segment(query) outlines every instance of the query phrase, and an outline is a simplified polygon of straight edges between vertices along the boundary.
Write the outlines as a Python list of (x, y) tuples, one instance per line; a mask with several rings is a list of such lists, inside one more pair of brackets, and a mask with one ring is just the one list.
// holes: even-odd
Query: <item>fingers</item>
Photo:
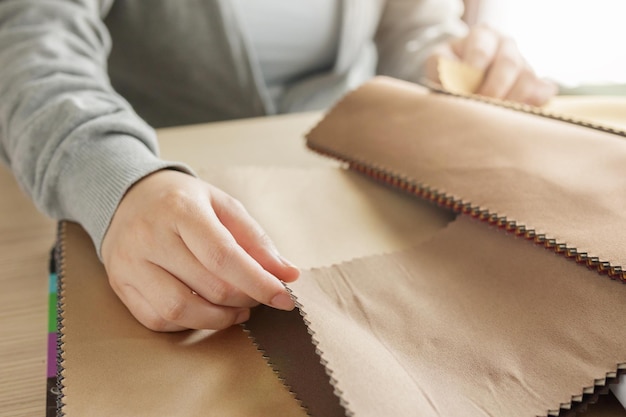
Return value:
[(502, 38), (496, 52), (488, 69), (484, 80), (477, 93), (486, 96), (500, 99), (504, 99), (518, 79), (524, 68), (525, 64), (514, 42), (508, 38)]
[(211, 329), (220, 330), (249, 319), (249, 310), (245, 308), (235, 308), (215, 305), (193, 293), (190, 289), (169, 273), (157, 266), (149, 263), (143, 263), (137, 272), (138, 280), (132, 285), (122, 285), (112, 284), (113, 288), (131, 312), (144, 326), (156, 331), (176, 331), (186, 329)]
[(535, 106), (540, 106), (544, 104), (557, 93), (557, 86), (553, 83), (536, 77), (536, 76), (529, 68), (522, 71), (515, 84), (507, 94), (505, 98), (506, 100), (524, 103)]
[[(185, 244), (206, 270), (219, 277), (226, 277), (229, 283), (243, 292), (253, 299), (279, 309), (290, 310), (294, 308), (294, 304), (281, 281), (265, 269), (240, 246), (231, 233), (215, 214), (202, 213), (199, 215), (189, 216), (181, 220), (178, 229), (180, 235)], [(238, 218), (239, 221), (245, 223), (234, 227), (245, 228), (249, 220), (245, 218)], [(227, 208), (219, 208), (218, 211), (223, 214)], [(219, 200), (212, 203), (219, 206)]]
[(554, 84), (540, 78), (532, 71), (524, 59), (513, 40), (500, 34), (486, 26), (480, 25), (472, 28), (466, 37), (449, 42), (451, 49), (462, 61), (485, 72), (485, 76), (481, 85), (476, 93), (484, 96), (529, 104), (537, 106), (545, 104), (551, 97), (557, 93), (557, 89)]
[(481, 70), (486, 71), (492, 63), (499, 47), (500, 40), (498, 34), (485, 26), (477, 26), (472, 28), (466, 38), (458, 40), (452, 43), (453, 50), (461, 59), (461, 60), (469, 65)]
[(126, 306), (136, 319), (144, 326), (153, 331), (168, 332), (175, 332), (189, 329), (189, 328), (166, 322), (162, 317), (158, 315), (142, 294), (133, 287), (129, 285), (125, 285), (121, 287), (111, 284), (112, 288), (120, 299)]
[(281, 256), (272, 241), (260, 226), (249, 214), (242, 205), (236, 200), (222, 192), (212, 194), (216, 214), (221, 222), (230, 232), (238, 244), (266, 270), (283, 281), (288, 282), (292, 282), (296, 280), (299, 275), (299, 270), (287, 260)]
[(218, 305), (236, 307), (253, 307), (259, 304), (243, 292), (207, 270), (193, 255), (186, 246), (179, 235), (170, 234), (161, 238), (161, 247), (149, 255), (149, 260), (154, 263), (159, 263), (162, 268), (177, 278), (201, 297), (213, 304)]
[(271, 242), (258, 225), (238, 202), (219, 190), (191, 176), (175, 171), (158, 171), (139, 181), (123, 198), (112, 220), (102, 243), (102, 257), (112, 287), (131, 312), (144, 326), (161, 331), (175, 331), (184, 328), (220, 329), (247, 319), (249, 315), (249, 308), (261, 302), (280, 309), (291, 310), (295, 306), (281, 280), (291, 281), (297, 278), (298, 270), (282, 259)]
[(498, 50), (482, 84), (477, 93), (485, 96), (539, 106), (544, 104), (558, 92), (555, 84), (539, 78), (523, 59), (514, 42), (508, 38), (502, 38)]

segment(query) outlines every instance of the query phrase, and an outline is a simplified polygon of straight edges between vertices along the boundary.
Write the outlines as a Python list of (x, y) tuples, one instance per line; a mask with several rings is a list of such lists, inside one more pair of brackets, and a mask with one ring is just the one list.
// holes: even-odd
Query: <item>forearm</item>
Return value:
[(14, 0), (0, 2), (0, 128), (0, 156), (11, 168), (21, 186), (41, 210), (53, 217), (77, 221), (87, 229), (98, 248), (119, 201), (130, 186), (144, 176), (161, 168), (174, 166), (158, 159), (155, 132), (138, 118), (125, 100), (112, 91), (106, 72), (106, 60), (110, 45), (109, 36), (100, 18), (99, 3), (94, 0), (74, 1), (50, 0)]

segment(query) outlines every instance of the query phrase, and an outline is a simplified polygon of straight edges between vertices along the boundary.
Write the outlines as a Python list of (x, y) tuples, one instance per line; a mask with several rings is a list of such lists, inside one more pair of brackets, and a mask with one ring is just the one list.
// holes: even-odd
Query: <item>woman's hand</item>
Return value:
[(102, 243), (102, 257), (112, 288), (134, 316), (145, 326), (155, 331), (175, 331), (187, 329), (222, 329), (249, 319), (249, 308), (261, 303), (285, 310), (293, 309), (294, 304), (281, 281), (292, 282), (299, 276), (299, 270), (283, 259), (262, 229), (251, 217), (239, 202), (218, 189), (189, 175), (174, 170), (164, 170), (152, 174), (135, 184), (122, 199)]
[(526, 62), (520, 53), (514, 41), (483, 25), (472, 28), (465, 38), (457, 39), (445, 44), (432, 55), (427, 62), (426, 71), (426, 76), (433, 81), (439, 81), (437, 62), (440, 56), (461, 61), (484, 72), (485, 76), (476, 93), (485, 96), (539, 106), (545, 104), (557, 91), (556, 85), (538, 77)]

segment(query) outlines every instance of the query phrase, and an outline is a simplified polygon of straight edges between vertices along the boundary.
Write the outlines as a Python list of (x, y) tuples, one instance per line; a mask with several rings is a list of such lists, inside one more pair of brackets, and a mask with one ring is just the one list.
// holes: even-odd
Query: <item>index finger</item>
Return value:
[[(211, 207), (206, 207), (192, 212), (178, 223), (178, 231), (183, 241), (191, 252), (208, 271), (237, 288), (258, 302), (277, 308), (285, 310), (290, 310), (294, 308), (294, 304), (287, 290), (279, 279), (267, 271), (249, 254), (239, 245), (231, 233), (218, 218)], [(252, 219), (240, 219), (241, 223), (245, 224)]]

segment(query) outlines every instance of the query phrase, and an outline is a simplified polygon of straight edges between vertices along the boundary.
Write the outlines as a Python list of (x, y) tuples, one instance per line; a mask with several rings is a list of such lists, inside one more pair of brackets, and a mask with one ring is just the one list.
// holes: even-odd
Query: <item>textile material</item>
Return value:
[(404, 249), (430, 238), (449, 222), (454, 217), (452, 213), (393, 190), (381, 187), (355, 173), (335, 168), (300, 169), (272, 167), (241, 167), (216, 170), (199, 170), (199, 175), (210, 183), (226, 191), (241, 202), (271, 237), (282, 255), (302, 268), (320, 267), (364, 256)]
[[(61, 235), (63, 261), (60, 269), (62, 311), (63, 389), (63, 411), (68, 416), (194, 416), (209, 410), (216, 415), (235, 416), (305, 416), (305, 412), (275, 376), (239, 326), (215, 333), (203, 331), (163, 334), (147, 330), (133, 318), (109, 287), (105, 273), (85, 232), (74, 223), (67, 223)], [(355, 174), (335, 168), (303, 169), (248, 167), (219, 171), (199, 170), (200, 176), (226, 189), (247, 204), (250, 211), (268, 230), (283, 254), (301, 265), (322, 266), (348, 259), (406, 248), (431, 236), (452, 218), (451, 214), (391, 190), (379, 187)]]
[[(308, 136), (308, 145), (313, 149), (346, 162), (353, 168), (374, 178), (505, 229), (616, 279), (625, 279), (622, 272), (624, 239), (614, 237), (614, 231), (621, 229), (626, 218), (623, 214), (626, 202), (617, 197), (624, 184), (620, 161), (626, 150), (623, 140), (624, 132), (570, 119), (548, 114), (538, 118), (536, 109), (525, 107), (513, 109), (469, 99), (429, 93), (419, 87), (392, 80), (377, 79), (343, 99)], [(320, 319), (308, 319), (313, 334)], [(614, 373), (621, 362), (617, 360), (606, 372)], [(347, 278), (344, 270), (335, 277), (340, 283)], [(493, 257), (496, 263), (505, 256), (515, 256), (513, 252)], [(462, 263), (455, 254), (451, 254), (449, 263)], [(336, 371), (330, 361), (323, 359), (335, 375)], [(318, 340), (318, 347), (323, 352), (324, 340)], [(294, 284), (294, 294), (299, 297), (298, 284)], [(307, 302), (302, 302), (303, 312), (307, 314)], [(600, 355), (592, 358), (599, 361), (607, 358)], [(362, 311), (367, 303), (359, 302)], [(569, 400), (558, 402), (567, 406)], [(620, 345), (615, 345), (614, 356)]]
[(604, 386), (606, 374), (615, 374), (619, 364), (626, 364), (626, 334), (621, 323), (626, 311), (626, 287), (494, 227), (488, 227), (477, 220), (462, 216), (433, 238), (407, 251), (355, 260), (330, 267), (306, 271), (300, 280), (290, 285), (309, 327), (321, 358), (335, 381), (335, 386), (348, 410), (358, 417), (389, 415), (434, 417), (465, 416), (533, 417), (545, 415), (569, 404), (572, 398), (593, 387), (596, 379)]
[[(109, 288), (105, 275), (86, 234), (77, 226), (69, 224), (62, 235), (64, 260), (61, 270), (63, 313), (64, 411), (68, 417), (84, 415), (153, 415), (167, 411), (168, 415), (192, 415), (209, 406), (220, 415), (306, 415), (283, 389), (238, 326), (219, 333), (197, 331), (171, 335), (149, 332), (135, 321)], [(344, 259), (408, 249), (413, 245), (429, 248), (452, 216), (446, 212), (337, 168), (299, 169), (249, 167), (216, 172), (200, 171), (202, 177), (216, 181), (248, 204), (250, 210), (285, 254), (302, 263), (321, 266), (335, 262), (336, 258), (324, 259), (327, 250), (319, 248), (341, 242)], [(410, 238), (420, 229), (409, 224), (393, 225), (400, 214), (417, 223), (432, 224), (432, 229), (420, 239)], [(623, 416), (613, 401), (588, 416)], [(397, 301), (409, 294), (399, 290), (392, 298), (378, 293), (377, 298), (394, 302), (387, 314), (398, 315)], [(579, 271), (592, 275), (590, 282), (611, 284), (615, 288), (620, 286), (560, 258), (555, 258)], [(388, 320), (390, 331), (397, 327), (415, 329), (414, 322)], [(310, 276), (323, 270), (317, 269), (304, 274), (297, 284), (317, 286)], [(536, 252), (547, 258), (554, 257), (544, 250), (520, 241), (523, 250)], [(387, 236), (407, 234), (405, 238), (378, 240), (371, 230)], [(480, 288), (491, 294), (494, 290), (485, 285), (461, 297), (480, 296)], [(469, 280), (459, 280), (467, 273), (463, 272), (451, 280), (462, 285), (473, 285)], [(343, 206), (352, 207), (350, 200), (363, 208), (355, 212), (340, 210)], [(519, 241), (512, 236), (494, 232), (503, 241)], [(459, 242), (447, 249), (447, 254), (458, 254)], [(268, 317), (273, 332), (280, 332), (279, 324)], [(358, 380), (371, 363), (371, 357), (359, 370)], [(475, 340), (467, 340), (460, 348), (471, 350)], [(478, 246), (463, 256), (472, 258), (474, 252), (485, 246)], [(441, 389), (447, 392), (460, 387), (452, 384)], [(500, 360), (505, 363), (516, 363), (507, 355)], [(310, 222), (315, 226), (298, 235)], [(360, 264), (369, 260), (357, 259), (350, 264)], [(387, 285), (392, 281), (380, 279), (381, 273), (376, 279)], [(510, 296), (513, 289), (500, 286)], [(399, 256), (394, 253), (373, 259)], [(441, 337), (450, 342), (448, 331)], [(349, 354), (361, 354), (360, 347)], [(274, 365), (285, 363), (280, 361), (273, 357)], [(308, 183), (302, 180), (308, 176), (313, 177)], [(304, 295), (299, 301), (309, 304)], [(433, 278), (425, 284), (437, 284)], [(478, 322), (478, 316), (466, 318)], [(304, 366), (297, 358), (295, 366)], [(342, 267), (328, 267), (331, 272)], [(447, 307), (454, 311), (456, 303)], [(366, 269), (364, 276), (373, 275)], [(366, 226), (379, 223), (372, 229)]]
[(62, 411), (68, 417), (91, 416), (130, 416), (134, 417), (162, 415), (180, 417), (205, 415), (240, 416), (272, 416), (305, 417), (305, 413), (270, 369), (238, 325), (221, 332), (201, 331), (174, 333), (156, 333), (147, 329), (134, 319), (110, 288), (105, 272), (86, 233), (75, 223), (63, 223), (61, 231), (61, 260), (60, 270), (62, 311), (61, 345), (62, 351)]
[(545, 234), (545, 240), (555, 239), (554, 245), (563, 244), (574, 254), (586, 254), (586, 258), (598, 257), (600, 262), (608, 262), (619, 271), (620, 266), (626, 266), (626, 235), (615, 231), (626, 229), (626, 178), (623, 161), (626, 154), (626, 140), (618, 135), (469, 99), (430, 93), (418, 86), (381, 77), (347, 96), (309, 136), (309, 146), (342, 159), (350, 160), (366, 169), (374, 169), (398, 179), (405, 178), (427, 193), (454, 204), (470, 206), (478, 211), (487, 211), (490, 218), (503, 219), (538, 235)]
[[(344, 408), (355, 415), (449, 415), (544, 415), (575, 399), (587, 399), (595, 384), (604, 384), (626, 360), (622, 327), (624, 286), (512, 234), (463, 216), (453, 221), (452, 213), (339, 168), (308, 169), (251, 167), (220, 170), (198, 169), (199, 175), (240, 199), (273, 239), (284, 255), (307, 269), (296, 283), (290, 285), (311, 331), (337, 397)], [(62, 249), (61, 280), (64, 413), (70, 417), (81, 415), (197, 415), (209, 409), (220, 415), (306, 415), (304, 410), (275, 377), (238, 326), (223, 332), (187, 332), (168, 336), (148, 331), (134, 320), (108, 287), (105, 275), (86, 234), (78, 226), (67, 223), (61, 234)], [(385, 158), (405, 132), (392, 130), (400, 126), (433, 141), (448, 141), (448, 154), (404, 151), (403, 157), (412, 160), (412, 167), (442, 165), (438, 173), (444, 180), (456, 172), (446, 164), (459, 162), (451, 133), (434, 134), (430, 124), (439, 126), (427, 109), (386, 95), (389, 84), (376, 92), (376, 103), (352, 101), (344, 117), (335, 117), (347, 108), (344, 100), (314, 132), (329, 145), (341, 146), (351, 139), (358, 149), (368, 149), (371, 129), (387, 139), (371, 159)], [(519, 130), (536, 128), (535, 123), (558, 123), (573, 140), (612, 141), (613, 135), (521, 113), (510, 113), (525, 118), (511, 134), (526, 138)], [(481, 160), (483, 149), (465, 146), (464, 175), (481, 178), (482, 171), (469, 162)], [(518, 187), (496, 191), (498, 184), (484, 183), (477, 190), (496, 197), (488, 202), (501, 204), (505, 195), (517, 199)], [(480, 120), (481, 103), (473, 102), (457, 114), (454, 107), (436, 113), (448, 117), (451, 131), (464, 128), (451, 122), (470, 110)], [(612, 398), (584, 415), (605, 417), (625, 414)], [(273, 367), (305, 368), (305, 362), (273, 356), (267, 351)], [(507, 110), (485, 107), (496, 125), (509, 122)], [(283, 328), (270, 316), (282, 313), (268, 308), (269, 316), (264, 319), (269, 337)], [(428, 100), (464, 103), (461, 99), (429, 94)], [(390, 116), (384, 111), (395, 102), (407, 106)], [(335, 129), (352, 113), (352, 130)], [(507, 155), (507, 136), (501, 144), (488, 142)], [(522, 202), (541, 195), (543, 188), (536, 188)], [(474, 136), (479, 141), (489, 139), (490, 129)], [(411, 126), (408, 119), (424, 116), (420, 126)], [(408, 97), (424, 93), (400, 88)], [(563, 140), (557, 135), (549, 134), (545, 142)], [(611, 204), (604, 199), (589, 204)], [(385, 123), (372, 123), (374, 115)], [(524, 213), (536, 214), (529, 205)], [(346, 156), (356, 151), (348, 146)], [(537, 141), (531, 135), (528, 146)], [(591, 210), (586, 219), (597, 215)]]

